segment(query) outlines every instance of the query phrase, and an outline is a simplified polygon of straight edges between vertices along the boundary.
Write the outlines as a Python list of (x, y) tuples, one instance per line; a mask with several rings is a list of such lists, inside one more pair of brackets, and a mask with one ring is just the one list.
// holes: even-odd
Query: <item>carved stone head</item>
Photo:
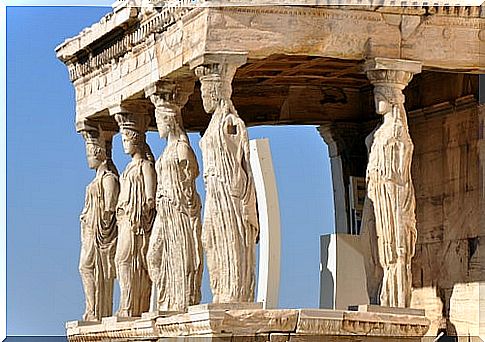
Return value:
[(120, 127), (120, 131), (122, 136), (122, 142), (123, 148), (125, 153), (132, 156), (138, 152), (143, 153), (145, 146), (145, 131), (148, 125), (148, 116), (139, 114), (123, 113), (121, 114), (116, 114), (115, 119)]
[(213, 113), (221, 102), (221, 100), (230, 100), (232, 92), (231, 82), (235, 72), (235, 67), (230, 67), (224, 64), (214, 64), (212, 65), (196, 67), (195, 74), (199, 77), (201, 84), (201, 95), (203, 102), (204, 110), (208, 113)]
[(102, 134), (99, 129), (92, 129), (88, 130), (80, 131), (85, 140), (86, 146), (86, 152), (88, 167), (92, 169), (97, 169), (101, 164), (107, 160), (106, 148), (104, 139), (102, 139)]
[(167, 103), (157, 107), (155, 111), (155, 115), (158, 131), (161, 138), (168, 138), (170, 133), (174, 133), (178, 131), (183, 129), (182, 120), (180, 110), (177, 106), (172, 104)]
[(204, 110), (208, 113), (212, 113), (215, 111), (218, 101), (217, 90), (218, 86), (216, 82), (210, 81), (204, 81), (206, 82), (201, 82), (201, 94)]
[(374, 97), (376, 109), (376, 113), (380, 115), (384, 115), (392, 112), (393, 106), (400, 105), (404, 104), (404, 96), (401, 89), (397, 87), (393, 87), (388, 85), (384, 86), (380, 85), (375, 85), (374, 92)]

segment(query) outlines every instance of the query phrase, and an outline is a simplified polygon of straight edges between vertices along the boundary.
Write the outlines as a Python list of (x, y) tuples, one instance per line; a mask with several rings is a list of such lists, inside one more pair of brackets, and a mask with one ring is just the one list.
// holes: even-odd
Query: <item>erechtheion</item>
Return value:
[[(485, 109), (479, 102), (479, 73), (485, 72), (485, 6), (478, 4), (335, 1), (283, 0), (222, 0), (136, 1), (117, 1), (108, 15), (56, 48), (58, 58), (66, 64), (76, 95), (76, 129), (85, 139), (89, 166), (98, 171), (86, 191), (86, 204), (81, 218), (82, 232), (81, 274), (87, 303), (83, 320), (68, 322), (67, 333), (69, 341), (134, 340), (156, 341), (165, 338), (202, 338), (225, 341), (300, 341), (308, 339), (335, 341), (433, 340), (439, 333), (485, 339), (484, 205)], [(255, 301), (256, 248), (264, 227), (257, 197), (260, 177), (251, 161), (247, 127), (258, 125), (303, 125), (315, 125), (329, 149), (334, 191), (336, 233), (357, 236), (349, 246), (361, 256), (365, 299), (354, 308), (338, 307), (337, 293), (328, 309), (282, 309)], [(161, 156), (153, 156), (145, 137), (146, 131), (157, 131), (168, 144)], [(214, 303), (200, 304), (203, 262), (207, 263)], [(186, 132), (201, 132), (202, 167), (201, 171)], [(132, 160), (119, 174), (111, 159), (112, 152), (129, 154)], [(195, 179), (200, 175), (204, 180), (206, 195), (203, 204), (195, 187)], [(121, 134), (124, 151), (111, 151), (113, 135)], [(113, 308), (113, 286), (119, 286), (121, 295), (119, 307)]]

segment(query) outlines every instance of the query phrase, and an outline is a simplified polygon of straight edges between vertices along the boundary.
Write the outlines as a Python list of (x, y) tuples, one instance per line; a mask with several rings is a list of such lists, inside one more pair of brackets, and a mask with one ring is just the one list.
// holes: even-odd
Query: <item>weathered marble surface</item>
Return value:
[(416, 253), (412, 261), (413, 289), (412, 306), (426, 309), (426, 315), (431, 321), (429, 334), (435, 334), (441, 328), (462, 336), (485, 336), (484, 323), (479, 304), (484, 294), (478, 290), (485, 282), (483, 252), (483, 212), (480, 208), (484, 192), (480, 188), (484, 178), (480, 173), (480, 145), (484, 137), (480, 122), (480, 108), (472, 95), (439, 107), (409, 113), (410, 132), (415, 145), (412, 173), (415, 182), (417, 231)]
[(155, 341), (160, 338), (171, 338), (190, 341), (195, 338), (210, 341), (351, 341), (379, 341), (391, 338), (395, 341), (404, 340), (418, 342), (428, 329), (429, 321), (421, 316), (374, 312), (342, 311), (311, 309), (279, 309), (271, 310), (255, 309), (235, 310), (215, 308), (190, 314), (190, 306), (189, 313), (181, 314), (163, 318), (114, 322), (106, 319), (101, 324), (91, 325), (85, 325), (74, 322), (70, 322), (66, 325), (68, 341), (98, 341), (108, 338), (114, 341), (120, 341), (136, 337), (149, 341)]
[(249, 142), (245, 124), (239, 117), (231, 101), (232, 88), (231, 84), (237, 65), (227, 61), (220, 63), (197, 67), (196, 74), (200, 78), (202, 95), (205, 111), (212, 115), (210, 123), (200, 141), (200, 146), (202, 150), (206, 191), (202, 239), (206, 257), (214, 303), (226, 303), (249, 302), (254, 301), (255, 279), (255, 248), (259, 233), (259, 224), (257, 212), (255, 186), (251, 170), (249, 153)]
[[(221, 51), (246, 53), (248, 58), (258, 61), (270, 58), (275, 55), (307, 55), (359, 61), (364, 57), (381, 57), (420, 60), (425, 67), (447, 70), (455, 70), (475, 72), (482, 70), (480, 47), (483, 43), (483, 18), (478, 7), (463, 11), (458, 8), (447, 9), (439, 8), (402, 10), (394, 8), (339, 8), (294, 6), (237, 7), (222, 8), (175, 8), (146, 17), (129, 14), (127, 19), (119, 20), (119, 25), (126, 24), (134, 28), (140, 23), (140, 27), (113, 42), (109, 33), (112, 28), (100, 24), (69, 40), (57, 48), (58, 57), (67, 64), (76, 90), (76, 96), (78, 121), (91, 116), (118, 102), (120, 98), (130, 98), (158, 79), (187, 72), (186, 65), (206, 54)], [(81, 59), (76, 60), (75, 56), (89, 50), (90, 44), (105, 46), (85, 62)], [(121, 13), (104, 20), (111, 25)], [(369, 29), (355, 30), (356, 26)], [(134, 6), (130, 11), (139, 11)], [(323, 80), (333, 81), (331, 77)]]
[(198, 164), (182, 122), (181, 109), (189, 97), (191, 85), (184, 90), (182, 85), (172, 84), (165, 84), (150, 97), (155, 106), (155, 115), (160, 137), (167, 139), (167, 144), (156, 164), (157, 180), (156, 216), (151, 235), (147, 254), (148, 270), (151, 278), (157, 289), (156, 299), (158, 311), (185, 311), (189, 305), (194, 305), (200, 303), (203, 262), (201, 235), (201, 201), (196, 189), (195, 181), (199, 174)]
[(401, 307), (409, 307), (411, 299), (411, 260), (415, 252), (416, 235), (415, 200), (414, 188), (411, 173), (411, 166), (413, 150), (413, 143), (409, 133), (402, 91), (412, 78), (413, 74), (421, 72), (421, 64), (413, 61), (400, 61), (376, 58), (367, 62), (366, 67), (367, 75), (374, 86), (376, 113), (383, 116), (383, 124), (374, 132), (367, 169), (367, 192), (374, 208), (375, 225), (379, 255), (379, 261), (383, 270), (382, 288), (380, 295), (380, 304), (384, 306)]
[(115, 117), (121, 128), (123, 147), (126, 153), (133, 158), (128, 164), (120, 177), (120, 194), (118, 200), (116, 217), (119, 231), (115, 260), (120, 288), (120, 302), (117, 316), (124, 317), (139, 316), (149, 310), (149, 302), (152, 284), (148, 272), (146, 257), (155, 211), (156, 174), (155, 173), (153, 156), (145, 140), (145, 131), (147, 126), (148, 116), (141, 114), (135, 114), (126, 111), (115, 113)]
[(113, 299), (113, 287), (116, 274), (114, 260), (118, 233), (115, 216), (119, 187), (118, 173), (111, 159), (111, 139), (114, 132), (105, 132), (99, 127), (85, 125), (81, 131), (86, 143), (86, 150), (88, 166), (96, 171), (95, 177), (86, 189), (85, 202), (84, 208), (80, 217), (81, 225), (81, 251), (79, 267), (85, 295), (86, 308), (83, 317), (84, 321), (99, 320), (103, 317), (112, 315)]
[[(267, 110), (262, 104), (271, 103), (279, 112), (253, 117), (252, 123), (294, 123), (294, 113), (314, 111), (320, 115), (301, 121), (321, 124), (323, 120), (338, 120), (349, 116), (343, 112), (351, 107), (356, 112), (369, 101), (366, 95), (367, 84), (359, 74), (362, 59), (374, 57), (403, 58), (421, 61), (428, 70), (453, 71), (475, 73), (483, 71), (483, 52), (485, 11), (483, 7), (450, 7), (438, 6), (411, 8), (364, 7), (332, 8), (292, 6), (213, 8), (172, 8), (161, 11), (140, 11), (130, 6), (116, 6), (113, 13), (58, 48), (58, 56), (67, 66), (76, 91), (77, 123), (94, 116), (104, 123), (117, 125), (108, 114), (107, 108), (142, 94), (145, 88), (163, 77), (178, 77), (193, 73), (192, 69), (202, 64), (201, 59), (216, 52), (239, 53), (247, 57), (247, 69), (242, 72), (240, 87), (270, 66), (270, 71), (261, 87), (246, 87), (259, 94), (259, 100), (246, 105), (255, 112)], [(483, 160), (483, 130), (472, 104), (477, 102), (455, 94), (439, 98), (450, 89), (469, 86), (461, 82), (459, 87), (441, 87), (442, 83), (434, 81), (432, 92), (425, 95), (419, 88), (414, 88), (416, 103), (429, 106), (417, 115), (422, 125), (410, 123), (411, 137), (422, 135), (416, 145), (412, 180), (420, 180), (415, 189), (417, 205), (416, 215), (418, 230), (416, 254), (413, 260), (413, 287), (420, 289), (433, 288), (442, 303), (444, 315), (450, 318), (444, 323), (449, 330), (472, 331), (462, 324), (462, 315), (476, 319), (474, 305), (462, 313), (456, 305), (467, 302), (464, 296), (472, 296), (475, 304), (479, 299), (474, 286), (483, 286), (483, 216), (483, 174), (478, 165), (478, 156)], [(300, 59), (293, 68), (281, 69), (281, 54), (306, 57), (319, 56), (320, 60)], [(311, 79), (324, 84), (333, 83), (338, 88), (346, 87), (345, 91), (306, 86)], [(127, 34), (114, 39), (112, 33), (123, 24)], [(321, 103), (328, 98), (338, 101), (330, 110)], [(203, 112), (199, 101), (191, 107), (191, 114)], [(313, 100), (308, 105), (298, 100), (302, 95)], [(321, 68), (318, 75), (310, 70), (319, 63)], [(339, 101), (352, 102), (343, 111)], [(432, 304), (418, 298), (417, 302), (436, 306), (432, 298)], [(203, 123), (191, 126), (198, 130), (204, 127)], [(416, 292), (416, 296), (428, 295), (428, 291)], [(275, 69), (278, 74), (276, 79), (270, 76)], [(471, 288), (460, 286), (465, 281)], [(327, 70), (327, 64), (337, 65)], [(275, 81), (285, 85), (275, 87)], [(283, 59), (285, 65), (292, 61)], [(356, 25), (365, 29), (355, 30)], [(351, 61), (350, 65), (341, 61)]]

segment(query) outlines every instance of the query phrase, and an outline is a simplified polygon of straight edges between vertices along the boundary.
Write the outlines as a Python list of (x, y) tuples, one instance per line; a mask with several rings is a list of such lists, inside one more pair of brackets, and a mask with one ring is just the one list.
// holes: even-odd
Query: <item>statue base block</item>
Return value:
[(80, 327), (98, 324), (101, 322), (97, 321), (89, 321), (79, 320), (77, 321), (72, 321), (66, 322), (65, 327), (67, 329), (72, 329)]
[(246, 302), (244, 309), (238, 304), (231, 305), (225, 304), (205, 304), (192, 307), (185, 313), (174, 314), (166, 317), (152, 316), (148, 313), (141, 318), (124, 319), (104, 318), (101, 323), (79, 324), (70, 321), (66, 325), (68, 341), (74, 342), (89, 341), (123, 341), (132, 340), (155, 341), (161, 340), (182, 342), (201, 341), (225, 341), (229, 342), (242, 341), (308, 342), (319, 341), (366, 341), (370, 342), (391, 341), (420, 341), (429, 328), (430, 321), (415, 310), (414, 314), (393, 312), (383, 312), (374, 307), (362, 306), (362, 311), (352, 311), (321, 309), (261, 309), (259, 303), (252, 303), (259, 308), (251, 308)]
[(208, 311), (215, 311), (220, 310), (224, 311), (231, 310), (238, 310), (259, 309), (263, 309), (263, 303), (245, 302), (240, 302), (238, 303), (209, 303), (197, 305), (189, 306), (187, 311), (190, 313), (196, 313)]
[(161, 317), (167, 317), (183, 313), (184, 312), (176, 311), (154, 311), (150, 312), (142, 313), (142, 314), (141, 318), (145, 320), (150, 319), (155, 319)]
[(390, 307), (375, 305), (360, 305), (356, 306), (349, 306), (349, 310), (364, 312), (386, 313), (387, 314), (409, 315), (420, 316), (425, 316), (425, 310), (421, 309), (408, 308)]

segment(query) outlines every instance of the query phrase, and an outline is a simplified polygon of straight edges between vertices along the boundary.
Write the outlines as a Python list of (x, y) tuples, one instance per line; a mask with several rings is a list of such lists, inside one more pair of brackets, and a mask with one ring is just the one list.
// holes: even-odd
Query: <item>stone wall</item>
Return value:
[(429, 335), (446, 328), (448, 334), (478, 336), (480, 319), (479, 306), (479, 293), (480, 283), (485, 281), (484, 263), (479, 261), (479, 251), (485, 249), (485, 235), (482, 218), (483, 214), (480, 201), (482, 192), (481, 188), (479, 160), (479, 106), (474, 96), (467, 96), (450, 103), (410, 113), (409, 126), (415, 146), (412, 172), (416, 195), (416, 212), (418, 236), (412, 268), (413, 276), (413, 306), (426, 309), (427, 315), (432, 321)]

